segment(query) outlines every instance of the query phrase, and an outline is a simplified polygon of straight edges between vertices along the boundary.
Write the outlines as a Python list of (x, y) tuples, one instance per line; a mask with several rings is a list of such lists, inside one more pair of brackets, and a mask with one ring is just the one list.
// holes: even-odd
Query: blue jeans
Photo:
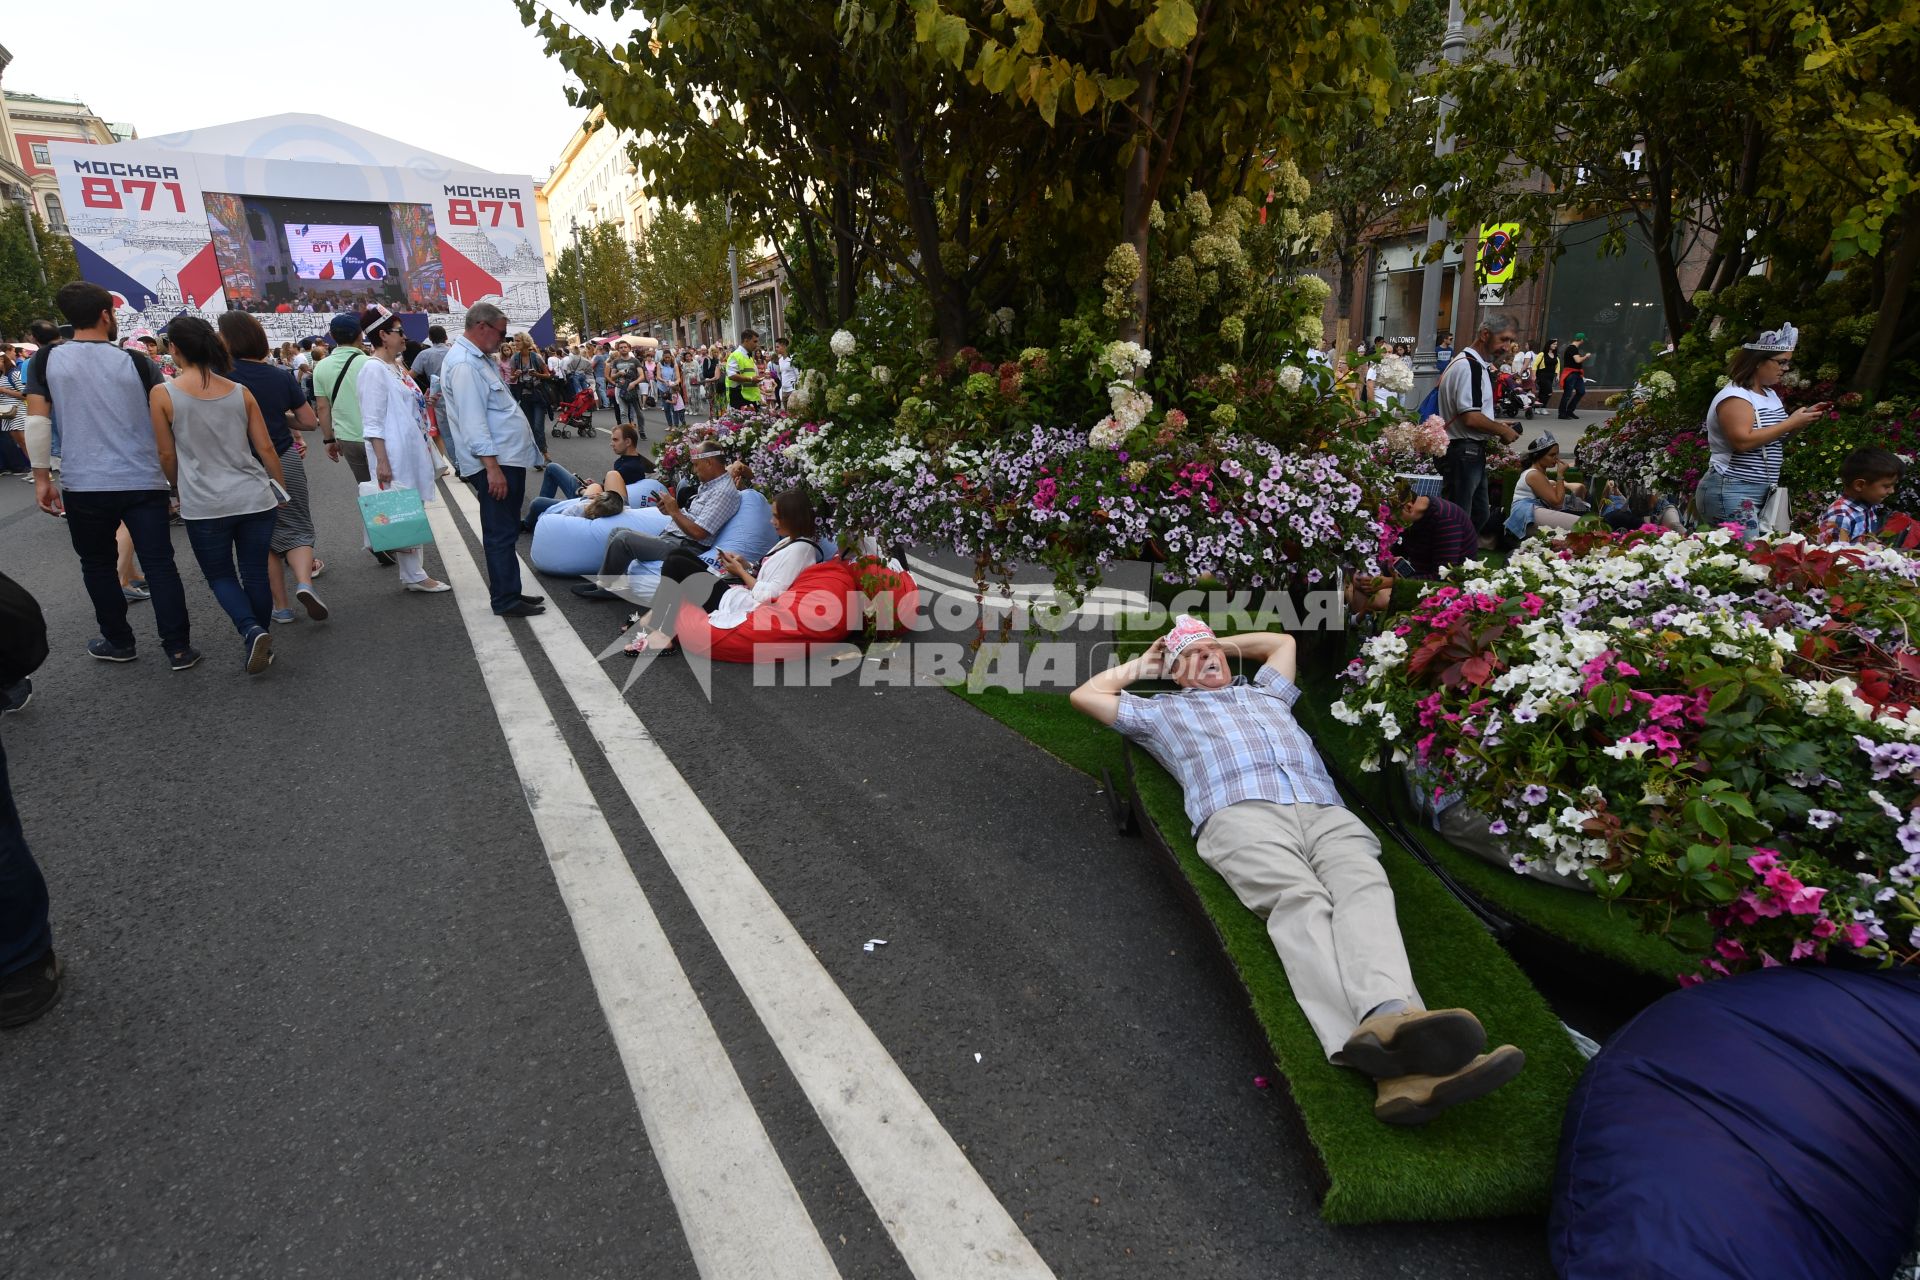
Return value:
[(538, 448), (543, 457), (548, 453), (545, 426), (552, 405), (542, 388), (533, 388), (519, 394), (517, 400), (527, 418)]
[(233, 622), (244, 643), (256, 632), (268, 628), (272, 612), (270, 554), (272, 537), (277, 520), (277, 510), (269, 510), (233, 516), (184, 520), (192, 550), (218, 602)]
[(52, 947), (49, 918), (49, 900), (46, 882), (27, 844), (10, 787), (4, 746), (0, 746), (0, 978), (27, 968)]
[(480, 531), (489, 578), (491, 607), (497, 615), (518, 603), (521, 595), (521, 578), (517, 547), (520, 513), (526, 490), (526, 468), (501, 467), (508, 488), (504, 499), (494, 499), (489, 492), (485, 468), (464, 478), (476, 491), (480, 512)]
[(1477, 532), (1485, 533), (1489, 531), (1491, 508), (1485, 464), (1485, 445), (1480, 441), (1456, 440), (1450, 443), (1438, 466), (1442, 479), (1442, 496), (1464, 509)]
[(608, 407), (609, 403), (608, 385), (604, 375), (595, 375), (593, 379), (594, 388), (596, 395), (597, 407), (602, 408)]
[(122, 522), (127, 526), (151, 594), (155, 622), (163, 645), (170, 654), (190, 646), (190, 627), (183, 585), (175, 562), (170, 533), (167, 490), (63, 492), (69, 538), (80, 560), (82, 575), (103, 638), (119, 648), (134, 647), (135, 636), (127, 621), (128, 605), (119, 582), (116, 534)]
[(531, 531), (542, 514), (562, 501), (579, 497), (580, 491), (580, 482), (578, 478), (557, 464), (549, 464), (544, 471), (540, 493), (529, 502), (521, 526), (524, 530)]
[(1697, 485), (1695, 503), (1701, 524), (1704, 528), (1713, 528), (1725, 523), (1739, 524), (1747, 538), (1758, 537), (1763, 531), (1759, 523), (1759, 514), (1773, 485), (1733, 480), (1710, 468)]

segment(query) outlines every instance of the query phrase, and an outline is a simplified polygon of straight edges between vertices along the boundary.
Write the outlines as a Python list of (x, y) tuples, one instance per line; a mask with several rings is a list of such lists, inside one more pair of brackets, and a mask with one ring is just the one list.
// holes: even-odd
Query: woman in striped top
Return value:
[(1788, 415), (1775, 388), (1789, 369), (1798, 333), (1790, 323), (1734, 350), (1729, 363), (1729, 381), (1711, 401), (1704, 425), (1711, 452), (1709, 468), (1698, 484), (1694, 505), (1703, 525), (1738, 524), (1748, 538), (1761, 534), (1760, 511), (1780, 478), (1783, 437), (1821, 419), (1830, 407), (1825, 403), (1810, 405)]

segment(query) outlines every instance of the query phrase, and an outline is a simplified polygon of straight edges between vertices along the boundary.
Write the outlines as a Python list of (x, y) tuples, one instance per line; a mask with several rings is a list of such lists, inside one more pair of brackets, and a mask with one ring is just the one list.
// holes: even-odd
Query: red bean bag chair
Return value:
[(864, 615), (874, 620), (875, 635), (883, 637), (891, 636), (905, 629), (918, 606), (917, 583), (907, 572), (890, 568), (886, 563), (872, 557), (860, 557), (853, 566), (864, 601)]
[(773, 602), (756, 608), (739, 628), (715, 630), (707, 614), (692, 602), (682, 603), (676, 622), (676, 634), (685, 652), (723, 662), (749, 663), (774, 661), (794, 656), (796, 646), (842, 642), (863, 629), (865, 616), (876, 612), (887, 622), (905, 616), (901, 603), (911, 607), (918, 591), (910, 576), (889, 570), (832, 559), (803, 570), (792, 587)]

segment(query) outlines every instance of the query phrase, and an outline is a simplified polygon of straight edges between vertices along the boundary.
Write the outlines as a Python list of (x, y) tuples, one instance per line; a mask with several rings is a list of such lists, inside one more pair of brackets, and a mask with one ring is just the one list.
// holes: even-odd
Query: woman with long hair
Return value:
[(318, 621), (329, 617), (329, 609), (318, 597), (312, 583), (324, 567), (314, 551), (316, 540), (304, 463), (294, 430), (317, 431), (318, 418), (290, 371), (268, 363), (268, 339), (257, 318), (245, 312), (229, 310), (218, 317), (218, 332), (234, 362), (228, 376), (251, 393), (262, 414), (278, 458), (288, 499), (276, 522), (271, 545), (274, 563), (271, 579), (274, 623), (287, 624), (296, 619), (286, 592), (285, 570), (292, 569), (296, 596), (310, 618)]
[(689, 548), (672, 551), (661, 564), (661, 589), (650, 611), (635, 618), (639, 630), (624, 650), (631, 656), (668, 647), (672, 642), (672, 630), (679, 603), (690, 599), (710, 615), (710, 625), (716, 630), (729, 630), (743, 624), (755, 608), (775, 601), (792, 586), (802, 572), (820, 561), (817, 516), (805, 492), (792, 488), (776, 496), (771, 505), (773, 528), (780, 538), (757, 563), (750, 564), (734, 552), (719, 552), (717, 570), (722, 576), (703, 597), (687, 595), (685, 584), (701, 573), (713, 574), (716, 570)]
[(227, 377), (232, 359), (213, 326), (197, 316), (182, 316), (168, 324), (168, 340), (178, 374), (150, 392), (151, 421), (162, 468), (179, 493), (180, 515), (196, 558), (214, 595), (241, 635), (246, 672), (259, 675), (272, 663), (270, 550), (285, 480), (263, 416), (250, 390)]
[[(402, 360), (407, 340), (397, 315), (377, 303), (362, 315), (363, 334), (373, 347), (373, 356), (359, 372), (357, 387), (362, 413), (362, 424), (370, 454), (369, 468), (380, 488), (413, 488), (425, 502), (435, 501), (438, 468), (426, 434), (425, 398)], [(404, 590), (431, 594), (449, 591), (450, 587), (426, 574), (423, 561), (423, 545), (392, 550)]]
[(514, 352), (507, 362), (509, 384), (528, 421), (543, 459), (550, 462), (545, 430), (545, 425), (551, 405), (546, 388), (551, 376), (547, 361), (528, 334), (522, 332), (514, 341)]
[(1533, 367), (1537, 393), (1542, 404), (1547, 403), (1557, 388), (1560, 340), (1550, 338), (1535, 357)]

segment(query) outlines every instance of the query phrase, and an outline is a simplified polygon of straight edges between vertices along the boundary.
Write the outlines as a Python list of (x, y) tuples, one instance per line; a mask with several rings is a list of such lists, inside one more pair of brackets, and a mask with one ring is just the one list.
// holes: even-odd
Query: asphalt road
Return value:
[[(30, 486), (0, 480), (3, 568), (37, 593), (54, 641), (31, 708), (1, 724), (27, 834), (47, 873), (69, 990), (60, 1008), (0, 1043), (0, 1277), (266, 1276), (693, 1277), (695, 1261), (557, 879), (570, 849), (534, 824), (545, 783), (517, 767), (455, 595), (411, 596), (359, 549), (349, 476), (321, 459), (312, 466), (332, 620), (277, 629), (278, 664), (254, 679), (176, 530), (203, 665), (172, 674), (138, 604), (139, 662), (109, 667), (82, 654), (94, 626), (62, 526), (33, 508)], [(715, 668), (711, 700), (677, 657), (655, 666), (625, 696), (687, 785), (1039, 1258), (1058, 1277), (1533, 1277), (1547, 1274), (1539, 1221), (1334, 1229), (1317, 1218), (1310, 1153), (1283, 1101), (1252, 1083), (1272, 1068), (1243, 1004), (1140, 843), (1114, 835), (1096, 786), (938, 689), (754, 688), (749, 668)], [(678, 830), (644, 818), (621, 782), (672, 788), (602, 749), (532, 627), (486, 621), (510, 635), (547, 705), (505, 713), (558, 728), (840, 1276), (919, 1278), (872, 1204), (845, 1133), (825, 1123), (791, 1057), (670, 863)], [(621, 609), (545, 588), (593, 652), (613, 638)], [(555, 458), (585, 472), (604, 466), (605, 437), (554, 442)], [(742, 1233), (760, 1222), (759, 1205), (727, 1205)], [(583, 844), (599, 820), (587, 804), (576, 817)], [(958, 1262), (946, 1275), (1002, 1274)]]

